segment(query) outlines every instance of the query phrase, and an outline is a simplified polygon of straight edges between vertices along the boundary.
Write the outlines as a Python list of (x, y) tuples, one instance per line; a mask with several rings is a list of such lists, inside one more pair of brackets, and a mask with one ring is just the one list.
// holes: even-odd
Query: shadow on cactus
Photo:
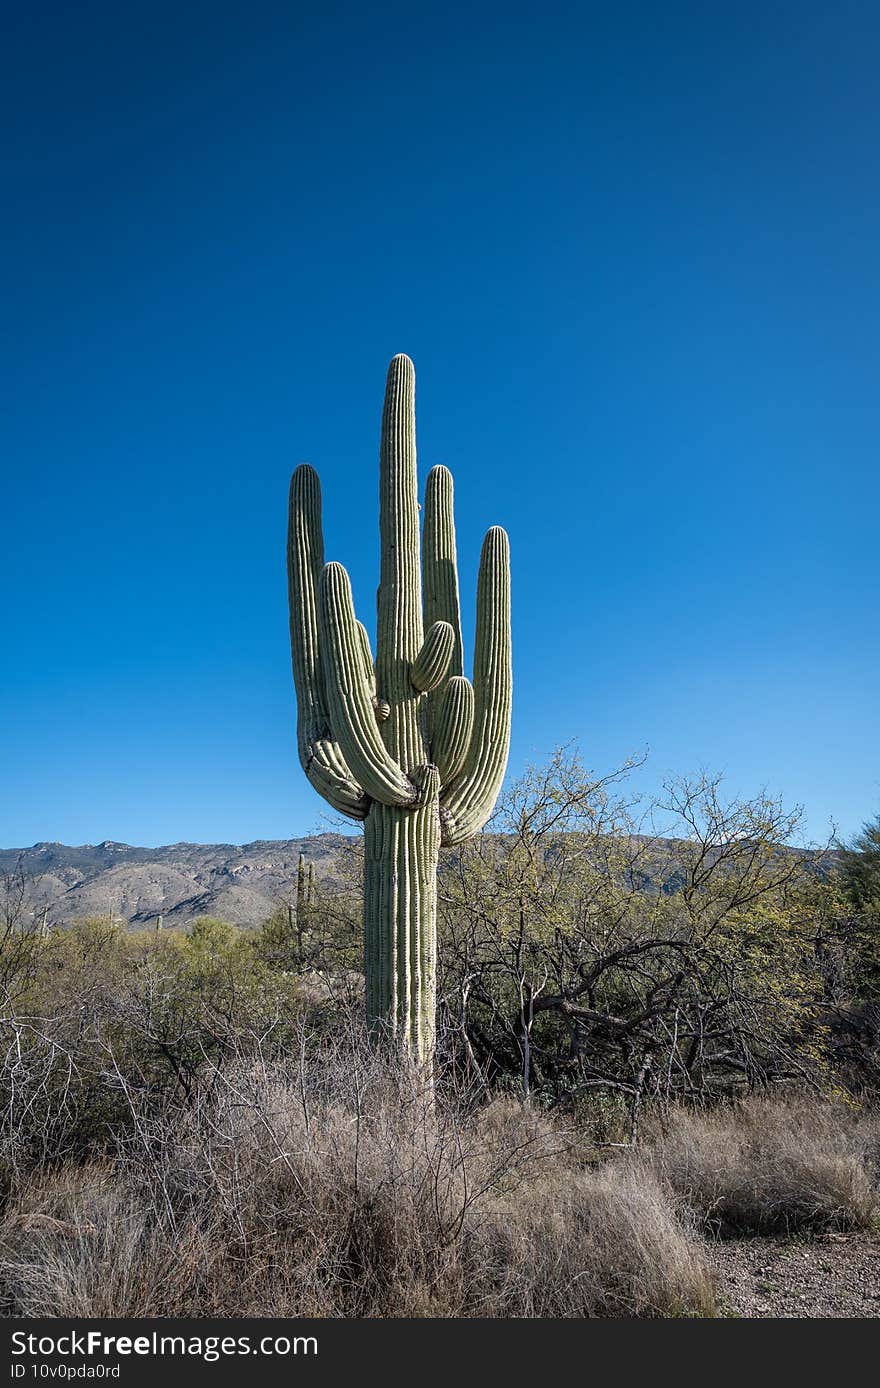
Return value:
[(388, 371), (380, 441), (380, 525), (381, 559), (375, 662), (366, 628), (356, 619), (348, 575), (340, 563), (324, 563), (320, 487), (316, 472), (307, 464), (294, 471), (290, 490), (288, 560), (292, 662), (297, 697), (299, 757), (310, 782), (335, 810), (365, 824), (364, 943), (367, 1019), (373, 1031), (386, 1030), (418, 1063), (429, 1063), (434, 1046), (436, 958), (436, 873), (440, 846), (457, 845), (477, 833), (489, 818), (503, 780), (509, 747), (512, 694), (509, 549), (506, 532), (495, 526), (485, 535), (479, 568), (473, 683), (463, 673), (452, 482), (448, 469), (435, 466), (427, 481), (422, 544), (419, 535), (413, 363), (403, 354), (393, 358)]

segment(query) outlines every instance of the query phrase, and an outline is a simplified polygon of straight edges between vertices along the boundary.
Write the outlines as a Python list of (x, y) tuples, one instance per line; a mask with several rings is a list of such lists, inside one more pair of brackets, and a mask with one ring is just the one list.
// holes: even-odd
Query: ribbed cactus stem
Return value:
[(375, 690), (376, 690), (375, 668), (368, 634), (363, 624), (357, 620), (356, 626), (361, 648), (361, 655), (365, 681), (372, 697), (374, 708), (377, 702)]
[(406, 805), (414, 801), (414, 787), (397, 762), (386, 750), (375, 717), (372, 692), (364, 668), (363, 649), (354, 612), (350, 583), (345, 569), (339, 563), (328, 563), (323, 568), (320, 587), (320, 629), (327, 657), (326, 693), (330, 719), (346, 761), (370, 798), (389, 804)]
[(506, 533), (499, 527), (492, 527), (485, 537), (479, 570), (474, 665), (474, 723), (464, 767), (445, 792), (443, 802), (444, 844), (451, 845), (461, 843), (479, 831), (490, 816), (503, 780), (509, 747), (512, 684), (509, 545)]
[(400, 1047), (420, 1063), (429, 1060), (433, 1049), (436, 972), (436, 876), (440, 842), (440, 825), (437, 801), (438, 782), (436, 768), (431, 768), (434, 783), (427, 788), (427, 803), (414, 810), (405, 811), (377, 803), (372, 808), (365, 825), (365, 873), (364, 930), (367, 1019), (372, 1030), (388, 1034)]
[(304, 853), (300, 852), (298, 860), (297, 877), (296, 904), (295, 912), (297, 927), (302, 928), (303, 918), (307, 902), (307, 875), (306, 862)]
[[(453, 646), (447, 672), (450, 677), (461, 676), (463, 671), (463, 649), (461, 629), (453, 498), (453, 478), (448, 469), (437, 465), (429, 473), (426, 486), (422, 565), (423, 569), (425, 622), (429, 627), (439, 621), (447, 623), (454, 633)], [(443, 696), (443, 683), (429, 692), (427, 715), (429, 737), (434, 738), (439, 707)]]
[(474, 692), (470, 681), (462, 676), (454, 676), (446, 684), (436, 716), (433, 741), (433, 754), (440, 774), (442, 787), (447, 785), (463, 768), (472, 736), (474, 716)]
[(386, 748), (405, 773), (424, 760), (418, 717), (419, 696), (411, 682), (410, 673), (423, 644), (423, 627), (419, 557), (419, 510), (417, 490), (414, 389), (414, 368), (408, 357), (396, 356), (389, 365), (380, 443), (380, 581), (378, 595), (376, 676), (378, 696), (390, 704), (391, 711), (381, 730)]
[(411, 670), (411, 682), (419, 692), (428, 692), (437, 688), (446, 677), (455, 645), (455, 635), (450, 624), (444, 621), (437, 621), (429, 627), (424, 642)]
[(429, 626), (442, 619), (452, 627), (455, 639), (449, 670), (451, 677), (463, 673), (463, 661), (453, 500), (453, 477), (445, 466), (435, 466), (430, 472), (426, 484), (423, 565), (425, 593), (425, 623)]
[(323, 545), (320, 484), (316, 473), (309, 465), (303, 465), (294, 472), (290, 486), (288, 538), (288, 579), (292, 662), (298, 712), (297, 729), (299, 754), (302, 766), (312, 784), (335, 809), (355, 819), (364, 819), (370, 802), (364, 790), (354, 779), (331, 733), (319, 653), (316, 590), (323, 564)]
[[(416, 464), (414, 370), (409, 358), (397, 355), (389, 366), (380, 440), (380, 576), (375, 663), (366, 630), (356, 618), (348, 574), (338, 563), (323, 564), (319, 481), (310, 466), (296, 469), (291, 485), (288, 559), (293, 671), (297, 695), (299, 756), (312, 783), (336, 809), (365, 822), (364, 947), (367, 1016), (374, 1031), (389, 1035), (418, 1063), (429, 1063), (434, 1045), (436, 958), (436, 872), (441, 843), (458, 843), (479, 830), (490, 814), (504, 774), (510, 735), (511, 687), (509, 564), (507, 536), (496, 527), (487, 534), (480, 563), (473, 686), (463, 675), (452, 478), (443, 466), (431, 470), (426, 489), (423, 557), (420, 552)], [(297, 900), (311, 899), (314, 866), (300, 859)]]

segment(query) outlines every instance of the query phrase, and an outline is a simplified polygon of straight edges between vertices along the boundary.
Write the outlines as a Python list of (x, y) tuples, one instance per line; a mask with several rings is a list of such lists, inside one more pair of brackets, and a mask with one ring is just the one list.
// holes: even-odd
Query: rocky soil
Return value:
[(717, 1291), (720, 1313), (750, 1318), (863, 1318), (880, 1316), (880, 1235), (848, 1234), (829, 1234), (808, 1239), (766, 1238), (725, 1242), (713, 1246), (713, 1258), (718, 1279)]

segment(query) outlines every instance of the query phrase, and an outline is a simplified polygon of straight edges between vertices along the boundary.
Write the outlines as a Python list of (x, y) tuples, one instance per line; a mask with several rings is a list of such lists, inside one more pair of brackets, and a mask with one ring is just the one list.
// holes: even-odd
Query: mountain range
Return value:
[[(344, 866), (348, 853), (360, 838), (327, 833), (281, 841), (258, 840), (244, 845), (180, 843), (153, 848), (132, 846), (108, 840), (96, 845), (71, 846), (45, 841), (24, 849), (0, 849), (0, 922), (2, 926), (4, 897), (14, 900), (23, 893), (25, 919), (42, 920), (45, 911), (47, 925), (64, 925), (85, 917), (108, 916), (125, 920), (132, 929), (155, 928), (160, 915), (168, 928), (182, 927), (201, 916), (214, 916), (244, 927), (259, 925), (295, 893), (300, 853), (315, 866), (316, 880), (335, 887), (346, 875)], [(673, 839), (652, 839), (650, 855), (641, 862), (643, 887), (668, 893), (680, 887), (681, 842)], [(798, 855), (805, 850), (784, 847), (781, 852)], [(834, 853), (822, 855), (826, 866), (835, 857)]]
[(213, 915), (242, 926), (260, 925), (295, 888), (300, 853), (315, 864), (316, 878), (333, 879), (346, 838), (340, 834), (326, 834), (282, 841), (257, 841), (245, 845), (181, 843), (154, 848), (137, 847), (108, 840), (96, 845), (70, 846), (53, 842), (38, 843), (26, 849), (0, 849), (0, 884), (21, 872), (26, 885), (27, 909), (41, 918), (45, 909), (49, 926), (67, 924), (82, 917), (108, 915), (126, 920), (132, 928), (154, 928), (160, 914), (166, 927), (184, 926), (199, 916)]

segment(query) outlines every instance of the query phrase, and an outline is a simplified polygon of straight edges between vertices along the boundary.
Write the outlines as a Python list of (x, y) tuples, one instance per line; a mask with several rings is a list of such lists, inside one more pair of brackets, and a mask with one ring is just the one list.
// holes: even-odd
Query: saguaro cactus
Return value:
[(365, 823), (364, 942), (367, 1017), (374, 1030), (387, 1030), (416, 1061), (429, 1061), (434, 1045), (436, 957), (436, 874), (440, 845), (457, 845), (475, 834), (489, 818), (502, 782), (508, 756), (512, 692), (508, 539), (503, 529), (493, 526), (484, 539), (479, 570), (473, 684), (463, 675), (452, 478), (446, 467), (434, 467), (427, 480), (421, 565), (417, 489), (413, 363), (399, 354), (388, 369), (380, 442), (380, 521), (381, 563), (375, 664), (366, 630), (356, 618), (348, 575), (340, 563), (324, 563), (319, 480), (308, 464), (294, 471), (290, 491), (288, 549), (291, 648), (298, 707), (299, 758), (311, 783), (338, 812)]

